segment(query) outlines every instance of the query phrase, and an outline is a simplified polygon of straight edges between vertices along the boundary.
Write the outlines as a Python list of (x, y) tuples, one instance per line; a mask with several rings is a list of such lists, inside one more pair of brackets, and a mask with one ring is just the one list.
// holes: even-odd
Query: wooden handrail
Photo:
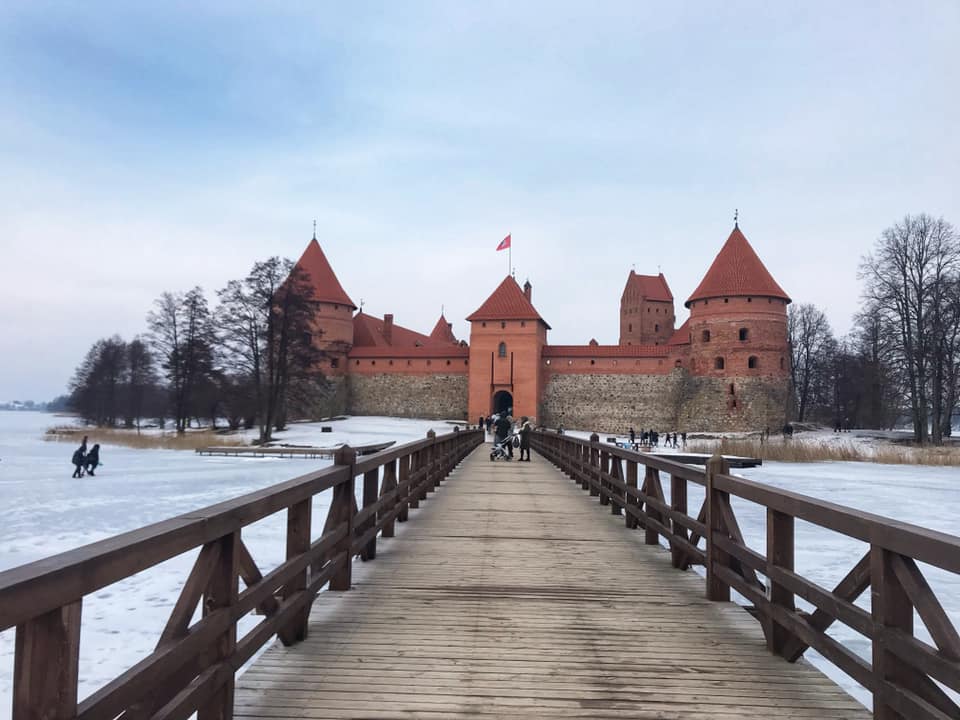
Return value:
[[(275, 634), (287, 645), (306, 637), (309, 608), (316, 594), (329, 582), (330, 590), (350, 590), (352, 558), (374, 559), (378, 535), (393, 536), (393, 523), (406, 521), (409, 509), (425, 499), (469, 452), (483, 441), (483, 432), (476, 430), (434, 435), (359, 460), (349, 447), (337, 451), (334, 466), (189, 513), (0, 573), (0, 630), (16, 626), (13, 719), (90, 720), (145, 717), (186, 718), (196, 712), (200, 720), (228, 720), (232, 715), (234, 672)], [(202, 548), (154, 652), (79, 704), (77, 698), (80, 621), (84, 596), (195, 548)], [(262, 576), (241, 538), (242, 528), (282, 510), (287, 510), (286, 561)], [(310, 537), (312, 498), (330, 489), (334, 493), (322, 535), (314, 541)], [(237, 638), (237, 621), (257, 607), (266, 617), (243, 637)], [(364, 478), (362, 509), (357, 507), (353, 481), (358, 474)], [(190, 624), (198, 605), (203, 609), (201, 620)]]
[[(721, 456), (712, 457), (704, 471), (599, 442), (595, 434), (589, 441), (539, 430), (532, 435), (531, 446), (617, 514), (624, 513), (626, 527), (644, 529), (646, 544), (659, 545), (660, 536), (669, 544), (674, 568), (685, 569), (697, 563), (706, 567), (706, 597), (720, 601), (729, 600), (732, 588), (752, 603), (751, 613), (761, 622), (769, 651), (793, 662), (811, 647), (874, 694), (874, 716), (883, 720), (939, 720), (960, 718), (960, 705), (940, 685), (960, 694), (960, 636), (916, 563), (921, 562), (960, 575), (960, 538), (951, 535), (733, 476)], [(798, 519), (867, 543), (871, 546), (835, 588), (824, 588), (796, 572), (794, 566), (795, 523)], [(746, 545), (730, 501), (731, 496), (760, 505), (767, 513), (767, 546), (764, 554)], [(828, 628), (837, 621), (872, 640), (872, 662), (867, 662), (826, 633)], [(696, 517), (687, 513), (687, 481), (706, 487), (704, 503)], [(933, 638), (933, 646), (914, 636), (914, 611), (918, 614)], [(818, 608), (812, 615), (796, 610), (794, 600), (797, 595)], [(870, 587), (871, 611), (863, 610), (853, 602)], [(660, 471), (670, 474), (671, 492), (667, 503), (660, 479)]]

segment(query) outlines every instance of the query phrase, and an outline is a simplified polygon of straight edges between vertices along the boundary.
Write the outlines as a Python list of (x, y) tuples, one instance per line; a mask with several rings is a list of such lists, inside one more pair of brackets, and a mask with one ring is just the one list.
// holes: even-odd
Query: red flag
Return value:
[(501, 242), (497, 247), (496, 250), (499, 251), (510, 248), (511, 246), (511, 234), (508, 234)]

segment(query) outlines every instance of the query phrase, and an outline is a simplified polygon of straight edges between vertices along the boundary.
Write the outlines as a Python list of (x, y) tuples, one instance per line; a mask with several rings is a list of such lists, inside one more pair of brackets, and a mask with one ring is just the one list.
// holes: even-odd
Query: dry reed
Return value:
[(85, 434), (89, 436), (88, 445), (91, 446), (95, 443), (116, 445), (140, 449), (158, 449), (191, 450), (211, 446), (244, 446), (248, 444), (242, 437), (223, 435), (210, 430), (198, 430), (179, 435), (174, 432), (152, 432), (139, 433), (135, 430), (115, 428), (88, 428), (72, 426), (58, 426), (47, 429), (44, 440), (79, 444)]
[(716, 440), (698, 440), (688, 442), (687, 449), (692, 452), (712, 453), (718, 450), (723, 454), (758, 458), (765, 460), (797, 463), (831, 461), (845, 461), (938, 466), (960, 466), (960, 447), (904, 446), (889, 444), (871, 446), (845, 442), (829, 442), (814, 440), (805, 440), (796, 437), (790, 440), (772, 439), (763, 442), (758, 438), (723, 438)]

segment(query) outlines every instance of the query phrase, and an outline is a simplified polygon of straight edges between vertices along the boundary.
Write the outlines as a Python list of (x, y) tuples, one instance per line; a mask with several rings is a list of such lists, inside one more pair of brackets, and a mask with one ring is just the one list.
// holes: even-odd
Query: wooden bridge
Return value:
[[(960, 689), (960, 638), (916, 565), (920, 561), (960, 574), (960, 539), (733, 477), (718, 456), (704, 470), (590, 441), (536, 432), (532, 463), (490, 463), (477, 430), (424, 439), (364, 458), (341, 450), (334, 466), (258, 492), (0, 574), (0, 630), (17, 626), (13, 719), (200, 718), (392, 718), (517, 717), (698, 718), (862, 718), (871, 714), (808, 664), (794, 662), (810, 646), (873, 692), (876, 718), (930, 719), (959, 718), (960, 710), (949, 693)], [(194, 547), (201, 549), (154, 653), (83, 701), (76, 699), (82, 597)], [(835, 589), (821, 587), (793, 571), (794, 519), (860, 539), (870, 546)], [(287, 511), (287, 561), (263, 575), (242, 540), (241, 528), (279, 511)], [(730, 503), (731, 494), (767, 508), (767, 546), (763, 552), (745, 545)], [(844, 623), (872, 641), (872, 659), (860, 658), (825, 632), (833, 622)], [(313, 497), (332, 493), (326, 526), (317, 540), (310, 535)], [(696, 517), (687, 511), (687, 484), (704, 486), (705, 500)], [(257, 608), (264, 618), (240, 638), (236, 620)], [(935, 647), (913, 633), (915, 611), (930, 632)], [(729, 602), (731, 587), (753, 603), (749, 611)], [(818, 608), (812, 615), (794, 609), (796, 595)], [(871, 612), (853, 603), (870, 586)], [(265, 644), (268, 648), (237, 678), (237, 673)], [(356, 477), (362, 478), (362, 501), (355, 500)], [(704, 564), (707, 579), (687, 570)], [(659, 474), (669, 474), (669, 501)]]

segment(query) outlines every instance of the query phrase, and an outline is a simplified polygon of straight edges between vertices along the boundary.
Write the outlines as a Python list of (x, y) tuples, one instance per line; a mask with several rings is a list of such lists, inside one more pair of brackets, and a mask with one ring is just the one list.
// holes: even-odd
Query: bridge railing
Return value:
[[(193, 512), (0, 573), (0, 631), (16, 626), (13, 690), (13, 720), (94, 720), (151, 718), (173, 720), (197, 713), (199, 720), (226, 720), (232, 716), (235, 672), (276, 634), (286, 645), (305, 639), (311, 602), (325, 585), (338, 592), (351, 589), (352, 558), (374, 559), (378, 535), (392, 537), (395, 523), (406, 521), (409, 508), (415, 508), (484, 437), (480, 431), (454, 432), (438, 437), (431, 431), (426, 438), (359, 459), (349, 447), (338, 451), (332, 467)], [(197, 547), (201, 548), (154, 652), (78, 704), (79, 647), (83, 597)], [(263, 576), (242, 537), (242, 528), (283, 510), (287, 511), (286, 560)], [(322, 536), (311, 538), (313, 497), (333, 492)], [(256, 609), (264, 618), (241, 638), (237, 636), (237, 621)], [(362, 503), (358, 508), (354, 481), (362, 475)], [(201, 618), (193, 623), (198, 604), (203, 609)]]
[[(710, 459), (705, 470), (601, 443), (595, 434), (588, 440), (539, 431), (532, 436), (532, 446), (615, 514), (623, 514), (626, 527), (643, 529), (646, 544), (657, 545), (662, 536), (670, 548), (674, 568), (706, 567), (706, 595), (710, 600), (729, 601), (732, 588), (754, 605), (747, 609), (761, 622), (769, 650), (793, 663), (810, 647), (873, 693), (875, 717), (885, 720), (940, 720), (960, 718), (960, 708), (954, 698), (960, 690), (960, 636), (917, 563), (924, 563), (960, 575), (960, 538), (730, 475), (728, 464), (718, 455)], [(869, 549), (834, 588), (826, 588), (795, 572), (795, 520), (800, 520), (866, 543)], [(764, 553), (747, 546), (730, 501), (731, 496), (759, 505), (766, 510), (766, 547)], [(834, 623), (844, 624), (872, 642), (871, 662), (862, 658), (826, 633)], [(689, 512), (688, 482), (704, 487), (704, 502), (695, 516)], [(926, 627), (933, 645), (914, 633), (915, 612)], [(812, 614), (798, 610), (794, 602), (798, 596), (817, 608)], [(854, 603), (869, 587), (871, 600), (869, 612)], [(665, 497), (660, 473), (670, 475), (670, 498)]]

